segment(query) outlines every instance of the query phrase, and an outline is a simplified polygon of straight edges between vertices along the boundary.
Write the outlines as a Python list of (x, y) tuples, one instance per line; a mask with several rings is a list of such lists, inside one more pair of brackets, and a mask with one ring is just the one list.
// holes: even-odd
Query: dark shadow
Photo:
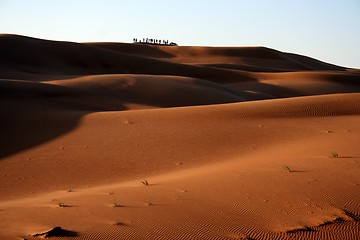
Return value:
[(162, 204), (150, 202), (145, 202), (146, 207), (158, 207), (156, 206), (160, 207), (164, 207), (173, 206), (173, 205), (166, 204)]
[(302, 232), (314, 232), (315, 230), (308, 226), (307, 226), (303, 228), (299, 228), (286, 231), (287, 234), (290, 234)]
[[(98, 43), (94, 42), (96, 43), (86, 43), (87, 45), (101, 48), (121, 53), (131, 54), (134, 55), (145, 56), (155, 58), (171, 58), (175, 57), (174, 55), (167, 52), (161, 50), (161, 48), (150, 46), (152, 45), (142, 44), (137, 44), (115, 43)], [(163, 46), (161, 45), (154, 45), (157, 46)]]
[(287, 72), (292, 71), (291, 69), (275, 68), (264, 66), (249, 65), (239, 64), (234, 64), (220, 63), (216, 63), (214, 64), (201, 64), (201, 66), (219, 68), (226, 69), (239, 70), (253, 72), (269, 72), (273, 73), (280, 72)]
[(344, 71), (347, 69), (346, 68), (332, 64), (324, 62), (321, 61), (313, 58), (297, 54), (291, 53), (283, 53), (283, 56), (289, 60), (293, 61), (295, 63), (308, 69), (309, 70), (315, 70), (340, 71)]
[(295, 170), (290, 170), (292, 171), (288, 171), (288, 173), (305, 173), (309, 171)]
[(116, 222), (111, 225), (116, 226), (123, 226), (128, 227), (129, 225), (125, 223), (121, 222)]
[(343, 222), (347, 221), (343, 219), (344, 218), (338, 217), (337, 218), (331, 221), (326, 221), (319, 225), (318, 227), (322, 227), (336, 223)]
[(257, 81), (247, 81), (245, 82), (231, 83), (224, 85), (233, 91), (236, 91), (242, 94), (246, 101), (259, 100), (272, 99), (283, 98), (303, 96), (306, 95), (302, 93), (293, 89), (290, 89), (282, 86), (278, 86)]
[[(70, 88), (54, 85), (24, 81), (0, 80), (0, 131), (3, 144), (0, 150), (0, 159), (10, 155), (43, 143), (60, 136), (70, 131), (76, 127), (79, 121), (84, 115), (104, 109), (92, 105), (84, 101), (78, 101), (80, 93)], [(125, 110), (126, 108), (119, 104), (117, 110)]]
[[(111, 50), (89, 44), (83, 44), (70, 42), (50, 41), (15, 35), (6, 35), (0, 37), (0, 68), (0, 78), (4, 78), (12, 74), (11, 79), (16, 79), (17, 75), (22, 79), (26, 79), (26, 75), (30, 73), (30, 78), (41, 75), (85, 75), (108, 74), (124, 74), (128, 73), (135, 74), (165, 75), (182, 76), (204, 79), (215, 82), (230, 82), (256, 80), (249, 75), (236, 73), (229, 70), (207, 67), (196, 66), (169, 62), (146, 56), (146, 54), (135, 55), (141, 52), (141, 49), (129, 50), (125, 52)], [(151, 48), (149, 45), (130, 45), (136, 48), (140, 47)]]
[(126, 205), (122, 205), (122, 204), (118, 206), (116, 206), (112, 205), (111, 207), (116, 209), (117, 208), (121, 209), (122, 208), (139, 208), (135, 206)]
[(60, 227), (56, 227), (46, 232), (43, 233), (39, 233), (32, 236), (36, 237), (48, 238), (55, 237), (77, 237), (79, 234), (77, 232), (63, 229)]
[(352, 212), (348, 210), (343, 210), (346, 215), (352, 219), (357, 222), (360, 222), (360, 214), (355, 212)]

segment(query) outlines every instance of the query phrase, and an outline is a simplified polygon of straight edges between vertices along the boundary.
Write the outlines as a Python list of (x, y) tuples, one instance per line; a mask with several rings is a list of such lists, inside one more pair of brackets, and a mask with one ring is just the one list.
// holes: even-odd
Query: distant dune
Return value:
[(360, 70), (333, 65), (309, 57), (262, 47), (208, 47), (170, 46), (118, 43), (77, 43), (44, 40), (16, 35), (0, 35), (0, 128), (2, 143), (0, 150), (0, 239), (37, 239), (51, 236), (55, 239), (244, 239), (360, 239), (360, 132)]

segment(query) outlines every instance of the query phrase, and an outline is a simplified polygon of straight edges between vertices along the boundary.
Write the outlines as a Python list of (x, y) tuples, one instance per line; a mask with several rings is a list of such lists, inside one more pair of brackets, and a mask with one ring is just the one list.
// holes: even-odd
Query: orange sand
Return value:
[(155, 46), (119, 43), (77, 43), (50, 41), (12, 35), (0, 35), (0, 127), (2, 143), (0, 154), (0, 239), (40, 239), (35, 236), (58, 226), (74, 233), (52, 239), (343, 239), (360, 239), (360, 116), (360, 71), (332, 65), (307, 57), (260, 47), (238, 47), (228, 48)]

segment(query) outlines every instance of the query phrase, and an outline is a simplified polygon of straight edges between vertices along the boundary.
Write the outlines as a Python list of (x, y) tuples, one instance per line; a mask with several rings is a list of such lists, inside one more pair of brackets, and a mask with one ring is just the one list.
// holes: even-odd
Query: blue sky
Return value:
[(214, 0), (68, 0), (0, 0), (0, 33), (11, 33), (47, 39), (83, 42), (100, 41), (131, 42), (134, 37), (146, 37), (171, 40), (181, 45), (212, 46), (264, 46), (287, 52), (291, 52), (310, 56), (323, 61), (348, 67), (360, 68), (360, 0)]

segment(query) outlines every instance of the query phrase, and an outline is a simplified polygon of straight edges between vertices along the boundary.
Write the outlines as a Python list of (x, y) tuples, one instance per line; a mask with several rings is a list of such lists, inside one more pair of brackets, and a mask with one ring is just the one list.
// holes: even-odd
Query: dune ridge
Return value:
[(360, 136), (359, 116), (360, 112), (360, 71), (330, 64), (308, 57), (262, 47), (211, 47), (165, 46), (119, 43), (76, 43), (44, 40), (15, 35), (0, 35), (0, 132), (4, 143), (0, 150), (0, 239), (36, 239), (54, 233), (54, 239), (314, 239), (358, 239), (360, 226), (360, 153), (358, 147)]

